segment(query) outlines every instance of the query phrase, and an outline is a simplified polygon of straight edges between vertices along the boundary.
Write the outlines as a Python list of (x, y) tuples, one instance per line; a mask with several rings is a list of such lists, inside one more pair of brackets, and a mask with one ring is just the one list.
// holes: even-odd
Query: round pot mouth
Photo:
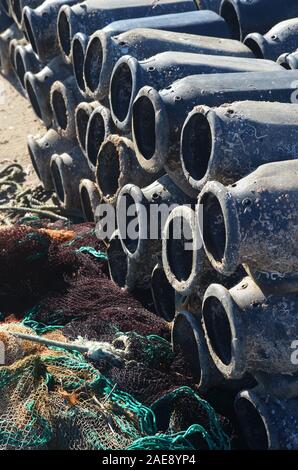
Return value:
[(84, 64), (86, 47), (88, 39), (85, 35), (81, 33), (77, 33), (74, 37), (71, 44), (71, 50), (72, 64), (74, 76), (78, 87), (83, 96), (85, 96), (86, 86), (84, 79)]
[(100, 149), (105, 139), (109, 132), (107, 121), (108, 117), (106, 114), (106, 107), (100, 106), (95, 109), (90, 116), (87, 127), (85, 149), (86, 147), (86, 155), (88, 163), (91, 169), (95, 170)]
[(80, 182), (79, 191), (82, 210), (84, 217), (87, 222), (94, 222), (95, 218), (94, 209), (91, 201), (92, 195), (92, 194), (96, 189), (94, 183), (89, 180), (85, 179)]
[(26, 72), (26, 73), (24, 77), (24, 84), (27, 94), (28, 98), (33, 109), (33, 110), (38, 118), (42, 121), (43, 121), (43, 115), (41, 107), (39, 101), (38, 97), (39, 95), (37, 91), (38, 89), (37, 79), (35, 77), (31, 72)]
[(249, 448), (253, 450), (269, 450), (279, 447), (273, 442), (274, 438), (274, 431), (271, 432), (269, 423), (267, 407), (266, 403), (262, 400), (254, 390), (248, 391), (246, 390), (239, 393), (236, 398), (234, 406), (237, 417), (240, 422), (243, 433)]
[(121, 173), (120, 152), (121, 151), (119, 146), (109, 138), (102, 144), (98, 154), (96, 170), (96, 180), (102, 197), (104, 201), (114, 204), (120, 191), (120, 177)]
[(89, 96), (93, 96), (97, 95), (98, 90), (100, 86), (101, 80), (102, 69), (105, 56), (106, 45), (104, 40), (104, 35), (99, 32), (95, 32), (90, 38), (88, 44), (86, 48), (84, 64), (84, 76), (86, 91)]
[(62, 82), (55, 82), (51, 89), (51, 105), (55, 122), (56, 122), (58, 129), (63, 132), (66, 132), (69, 126), (69, 110), (68, 101), (67, 90), (65, 86)]
[(31, 161), (33, 167), (39, 179), (40, 181), (41, 179), (39, 169), (37, 162), (37, 153), (39, 148), (33, 135), (28, 135), (27, 141), (27, 145), (28, 151)]
[(180, 146), (180, 159), (184, 175), (191, 186), (200, 192), (209, 178), (208, 177), (210, 162), (213, 158), (215, 135), (215, 113), (209, 107), (201, 106), (196, 108), (188, 115), (182, 128)]
[(167, 158), (169, 139), (169, 124), (166, 110), (158, 91), (150, 87), (146, 86), (140, 90), (134, 102), (132, 112), (132, 130), (133, 140), (135, 145), (136, 155), (141, 167), (150, 173), (157, 173), (162, 170), (166, 162)]
[(108, 261), (108, 265), (110, 277), (113, 282), (123, 288), (125, 288), (127, 279), (128, 271), (128, 259), (121, 242), (118, 230), (116, 230), (111, 237), (107, 251)]
[(172, 323), (171, 340), (173, 347), (173, 349), (176, 354), (180, 352), (183, 356), (200, 391), (204, 391), (209, 381), (210, 364), (208, 356), (208, 351), (204, 344), (204, 340), (200, 323), (200, 318), (185, 310), (183, 310), (177, 313)]
[(203, 242), (205, 252), (213, 268), (220, 273), (226, 275), (232, 275), (240, 264), (240, 257), (239, 253), (240, 245), (240, 233), (238, 216), (234, 199), (228, 188), (218, 182), (212, 181), (205, 185), (198, 199), (198, 203), (196, 208), (198, 220), (203, 222), (199, 225)]
[(268, 59), (272, 58), (266, 54), (267, 46), (268, 46), (267, 42), (263, 36), (264, 35), (262, 35), (258, 33), (252, 33), (247, 35), (243, 42), (248, 48), (252, 51), (256, 58), (260, 59), (264, 59), (264, 58)]
[(78, 105), (75, 112), (75, 120), (76, 134), (79, 145), (84, 154), (86, 149), (86, 140), (87, 130), (89, 119), (94, 109), (89, 103), (83, 102)]
[(25, 82), (24, 80), (26, 72), (26, 67), (24, 59), (23, 50), (22, 52), (23, 47), (17, 46), (15, 50), (15, 58), (14, 60), (15, 64), (15, 68), (16, 74), (23, 89), (24, 91), (25, 89)]
[(62, 55), (63, 59), (67, 62), (71, 62), (71, 41), (72, 37), (71, 28), (71, 19), (72, 13), (71, 8), (67, 5), (63, 5), (59, 11), (57, 21), (57, 34), (59, 45)]
[(235, 3), (231, 0), (223, 0), (220, 7), (220, 16), (222, 16), (226, 22), (230, 31), (231, 35), (231, 39), (243, 41), (243, 34), (241, 26), (241, 22), (239, 9), (237, 3)]
[(110, 82), (110, 93), (109, 91), (111, 113), (113, 121), (120, 130), (129, 130), (131, 126), (132, 112), (133, 103), (138, 92), (141, 87), (141, 83), (138, 79), (138, 73), (139, 65), (138, 60), (130, 56), (123, 56), (117, 62), (113, 70)]
[(190, 207), (185, 205), (174, 208), (167, 219), (163, 230), (162, 241), (162, 260), (166, 276), (169, 282), (178, 293), (189, 294), (195, 289), (201, 274), (203, 267), (202, 247), (200, 241), (200, 234), (194, 210)]
[(176, 308), (175, 299), (175, 291), (168, 281), (163, 269), (160, 265), (156, 265), (152, 272), (151, 281), (151, 291), (154, 305), (156, 313), (159, 317), (162, 317), (165, 321), (170, 322), (174, 319), (175, 315)]
[(219, 284), (211, 284), (206, 291), (204, 297), (202, 305), (202, 323), (209, 352), (218, 370), (228, 379), (238, 379), (243, 377), (245, 373), (245, 362), (244, 339), (242, 329), (241, 314), (230, 293), (225, 287)]
[[(134, 259), (138, 259), (146, 250), (146, 242), (148, 237), (147, 224), (147, 202), (140, 188), (132, 184), (126, 184), (121, 190), (117, 199), (116, 211), (117, 215), (117, 224), (123, 249), (129, 258)], [(127, 228), (129, 229), (132, 223), (134, 233), (132, 238), (128, 232)], [(126, 214), (129, 210), (129, 215)]]
[(61, 161), (60, 156), (56, 154), (52, 156), (50, 166), (51, 174), (55, 192), (60, 203), (60, 204), (64, 205), (65, 201), (65, 192), (63, 182), (63, 178), (61, 172)]
[(34, 30), (34, 20), (36, 16), (33, 9), (32, 11), (27, 5), (23, 10), (23, 18), (22, 22), (24, 31), (25, 29), (25, 34), (27, 38), (30, 43), (33, 50), (38, 56), (40, 56), (38, 46), (38, 42), (35, 37)]

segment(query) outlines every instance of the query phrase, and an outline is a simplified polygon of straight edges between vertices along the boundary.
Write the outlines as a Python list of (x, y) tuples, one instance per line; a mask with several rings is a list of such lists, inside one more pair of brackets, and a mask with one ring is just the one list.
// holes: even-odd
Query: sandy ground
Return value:
[(0, 75), (0, 167), (2, 167), (3, 163), (16, 162), (22, 165), (27, 174), (26, 181), (26, 185), (35, 185), (38, 181), (33, 169), (27, 149), (27, 134), (42, 134), (46, 131), (43, 126), (35, 116), (28, 101), (21, 93), (17, 80), (13, 77), (4, 77)]

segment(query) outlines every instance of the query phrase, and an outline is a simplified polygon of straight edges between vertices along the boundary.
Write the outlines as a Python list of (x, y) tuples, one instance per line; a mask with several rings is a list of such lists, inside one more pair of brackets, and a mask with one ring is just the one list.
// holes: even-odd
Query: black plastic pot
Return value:
[(210, 354), (218, 369), (228, 379), (240, 379), (247, 373), (254, 375), (255, 372), (260, 371), (270, 374), (292, 374), (297, 371), (297, 364), (291, 363), (291, 344), (294, 338), (298, 337), (298, 327), (296, 319), (296, 314), (298, 306), (298, 294), (281, 294), (266, 297), (260, 289), (250, 277), (246, 277), (238, 284), (229, 290), (219, 284), (211, 284), (206, 291), (203, 302), (202, 310), (203, 326)]
[(0, 3), (0, 33), (2, 33), (12, 25), (13, 21), (11, 17), (7, 14), (2, 5), (3, 5), (3, 0)]
[(136, 158), (134, 148), (132, 141), (127, 138), (111, 134), (106, 137), (101, 146), (97, 156), (96, 173), (96, 179), (102, 199), (105, 203), (115, 204), (121, 188), (127, 184), (132, 183), (142, 188), (152, 183), (155, 179), (155, 175), (149, 174), (141, 168)]
[(15, 67), (15, 72), (24, 91), (26, 91), (24, 77), (25, 79), (25, 73), (29, 71), (34, 74), (38, 73), (41, 70), (42, 66), (37, 56), (32, 49), (31, 45), (29, 44), (24, 46), (18, 45), (15, 49), (15, 55), (14, 59)]
[(293, 18), (277, 24), (264, 35), (257, 33), (251, 33), (245, 38), (244, 43), (246, 45), (252, 50), (256, 57), (274, 60), (277, 60), (280, 55), (286, 51), (292, 51), (297, 47), (298, 41), (298, 18)]
[(87, 93), (99, 100), (108, 95), (110, 79), (112, 74), (113, 69), (118, 59), (124, 55), (130, 55), (139, 60), (143, 60), (161, 52), (174, 51), (196, 53), (214, 55), (224, 55), (228, 56), (254, 58), (252, 51), (241, 43), (230, 39), (226, 39), (175, 32), (144, 28), (137, 28), (112, 37), (109, 31), (103, 30), (96, 33), (91, 37), (86, 53), (84, 68), (84, 75), (87, 88)]
[(274, 71), (282, 69), (275, 62), (256, 59), (198, 54), (183, 52), (164, 52), (140, 62), (136, 59), (130, 56), (123, 56), (116, 64), (112, 74), (110, 85), (110, 104), (112, 116), (115, 123), (118, 128), (123, 131), (131, 131), (131, 123), (133, 102), (139, 91), (145, 85), (154, 87), (156, 89), (163, 89), (170, 85), (174, 81), (190, 75), (224, 73), (228, 73), (266, 71)]
[(86, 155), (86, 137), (88, 122), (90, 117), (92, 113), (100, 104), (96, 101), (92, 102), (80, 102), (75, 111), (75, 117), (76, 137), (80, 147), (84, 155)]
[(158, 264), (154, 268), (152, 272), (151, 279), (151, 292), (154, 305), (155, 313), (166, 321), (170, 322), (174, 319), (176, 310), (176, 293), (174, 289), (170, 284), (164, 272), (162, 265)]
[(283, 54), (278, 58), (277, 62), (282, 66), (287, 69), (291, 69), (295, 70), (298, 69), (298, 48), (297, 51), (296, 51), (292, 53), (287, 53)]
[(73, 72), (78, 88), (83, 96), (86, 97), (86, 92), (85, 94), (86, 89), (84, 77), (84, 64), (85, 54), (89, 38), (90, 37), (82, 33), (77, 33), (74, 37), (71, 44), (71, 52)]
[(223, 0), (220, 7), (220, 13), (226, 21), (230, 28), (233, 38), (242, 40), (250, 33), (257, 32), (263, 34), (267, 32), (271, 27), (284, 20), (296, 17), (298, 16), (298, 4), (296, 0), (282, 0), (282, 5), (280, 0), (254, 0), (250, 1), (244, 0)]
[(298, 399), (286, 400), (277, 399), (256, 388), (255, 389), (242, 391), (236, 398), (235, 403), (235, 411), (245, 438), (250, 449), (257, 450), (298, 450), (297, 438), (298, 418)]
[(223, 383), (224, 379), (222, 375), (215, 366), (210, 356), (202, 328), (200, 315), (195, 315), (186, 310), (182, 310), (175, 316), (172, 326), (172, 345), (175, 353), (182, 353), (187, 363), (200, 393), (205, 393), (210, 389)]
[(57, 20), (59, 11), (62, 5), (72, 5), (78, 2), (75, 0), (45, 0), (38, 8), (34, 9), (27, 7), (24, 8), (23, 13), (23, 28), (29, 41), (34, 51), (38, 56), (41, 62), (46, 62), (50, 60), (59, 53), (59, 48), (57, 36)]
[(52, 155), (58, 152), (61, 154), (69, 151), (75, 146), (74, 142), (61, 137), (54, 129), (50, 129), (43, 137), (37, 136), (29, 135), (27, 141), (28, 151), (33, 167), (38, 177), (47, 191), (51, 191), (54, 189), (50, 167), (50, 163)]
[(221, 106), (217, 108), (210, 108), (206, 106), (197, 106), (188, 116), (181, 132), (181, 162), (185, 177), (194, 189), (200, 191), (207, 181), (215, 180), (225, 184), (231, 184), (253, 171), (259, 166), (266, 163), (293, 159), (298, 157), (298, 149), (296, 143), (298, 139), (298, 105), (294, 104), (246, 101)]
[(271, 283), (276, 278), (286, 283), (287, 276), (293, 277), (293, 283), (296, 274), (296, 286), (297, 288), (298, 254), (296, 247), (298, 240), (297, 226), (298, 222), (297, 190), (298, 160), (290, 161), (269, 163), (261, 166), (252, 173), (230, 186), (225, 187), (221, 183), (212, 181), (206, 184), (199, 196), (197, 210), (204, 217), (203, 232), (203, 240), (206, 253), (214, 268), (225, 275), (232, 274), (239, 265), (243, 264), (248, 272), (261, 272)]
[(50, 166), (52, 176), (52, 180), (59, 203), (64, 209), (68, 210), (82, 212), (79, 186), (82, 179), (92, 179), (92, 174), (83, 155), (78, 147), (75, 147), (66, 153), (52, 155)]
[(114, 125), (111, 116), (110, 110), (106, 107), (102, 105), (98, 105), (93, 111), (88, 121), (86, 132), (86, 139), (85, 144), (86, 152), (85, 152), (88, 164), (91, 170), (94, 172), (96, 167), (98, 154), (102, 144), (108, 136), (114, 132)]
[(68, 78), (71, 72), (70, 68), (63, 63), (61, 59), (57, 57), (54, 59), (39, 72), (36, 74), (29, 72), (25, 73), (24, 81), (28, 97), (34, 112), (39, 119), (44, 123), (46, 127), (51, 127), (53, 116), (50, 101), (50, 93), (51, 87), (56, 80), (64, 80)]
[(149, 0), (110, 0), (108, 5), (105, 0), (88, 0), (73, 6), (63, 6), (60, 11), (57, 24), (60, 49), (65, 60), (71, 60), (70, 54), (71, 52), (71, 42), (75, 34), (79, 32), (89, 35), (95, 31), (103, 28), (110, 23), (119, 20), (134, 18), (139, 18), (179, 12), (193, 11), (198, 10), (194, 0), (161, 0), (156, 3)]
[(133, 140), (135, 144), (137, 157), (142, 167), (148, 171), (154, 173), (164, 168), (175, 182), (185, 191), (193, 195), (194, 191), (184, 176), (180, 160), (180, 137), (183, 124), (189, 112), (197, 105), (218, 106), (224, 103), (231, 103), (235, 101), (246, 100), (292, 102), (296, 95), (295, 84), (298, 80), (298, 71), (293, 71), (278, 70), (273, 73), (267, 72), (258, 72), (227, 74), (214, 74), (208, 75), (208, 80), (203, 76), (189, 76), (175, 82), (166, 89), (159, 92), (151, 87), (145, 87), (141, 89), (133, 105)]
[(10, 0), (11, 15), (14, 20), (20, 29), (22, 27), (23, 9), (26, 5), (27, 6), (33, 9), (37, 8), (37, 7), (43, 3), (43, 1), (41, 0)]
[(14, 23), (9, 28), (4, 31), (0, 36), (0, 69), (3, 74), (8, 74), (12, 67), (13, 67), (13, 63), (11, 63), (10, 56), (10, 44), (12, 40), (21, 38), (22, 34)]
[(141, 282), (144, 287), (150, 287), (151, 274), (154, 267), (161, 259), (161, 249), (162, 247), (161, 236), (162, 229), (169, 211), (173, 208), (173, 205), (193, 202), (175, 185), (166, 174), (150, 185), (142, 189), (137, 186), (132, 184), (128, 184), (123, 187), (119, 194), (117, 202), (117, 224), (121, 238), (121, 242), (124, 250), (130, 260), (138, 263), (137, 282)]
[(80, 183), (79, 188), (80, 198), (82, 211), (84, 216), (85, 220), (89, 222), (96, 222), (96, 210), (100, 203), (101, 203), (101, 199), (97, 185), (89, 179), (83, 179)]
[(76, 85), (75, 77), (70, 77), (64, 81), (55, 81), (51, 87), (50, 96), (51, 107), (53, 115), (53, 119), (59, 133), (64, 137), (71, 138), (75, 137), (76, 132), (75, 121), (75, 110), (79, 102), (82, 101), (82, 97)]

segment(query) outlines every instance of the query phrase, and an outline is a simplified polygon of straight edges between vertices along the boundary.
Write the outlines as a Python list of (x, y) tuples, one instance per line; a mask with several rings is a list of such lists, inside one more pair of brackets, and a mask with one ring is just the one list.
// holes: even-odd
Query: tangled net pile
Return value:
[[(226, 421), (218, 416), (208, 403), (196, 394), (190, 374), (182, 357), (173, 354), (169, 340), (168, 324), (149, 311), (129, 293), (116, 287), (108, 277), (104, 249), (94, 235), (94, 227), (90, 224), (63, 226), (61, 221), (55, 224), (41, 224), (34, 226), (15, 225), (0, 230), (0, 294), (2, 322), (0, 326), (0, 340), (5, 350), (5, 364), (0, 369), (0, 449), (203, 449), (228, 449), (231, 443), (224, 430)], [(14, 333), (25, 333), (61, 342), (59, 348), (18, 338)], [(91, 343), (100, 347), (101, 356), (76, 351), (74, 345), (90, 347)]]

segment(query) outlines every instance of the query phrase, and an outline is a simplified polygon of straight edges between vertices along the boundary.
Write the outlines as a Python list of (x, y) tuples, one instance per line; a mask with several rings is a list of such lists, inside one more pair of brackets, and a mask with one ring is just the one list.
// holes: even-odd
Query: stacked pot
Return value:
[(55, 192), (63, 209), (97, 222), (98, 233), (107, 235), (110, 277), (122, 287), (142, 295), (152, 294), (156, 312), (171, 322), (173, 349), (183, 353), (187, 359), (200, 392), (206, 395), (211, 389), (228, 390), (236, 396), (235, 409), (248, 444), (251, 448), (298, 449), (298, 366), (295, 362), (295, 343), (298, 339), (298, 260), (296, 246), (298, 239), (298, 100), (297, 48), (298, 44), (298, 0), (285, 0), (281, 8), (279, 0), (197, 0), (109, 0), (88, 0), (82, 3), (71, 0), (2, 0), (0, 18), (0, 60), (2, 73), (14, 71), (35, 113), (47, 129), (44, 136), (28, 136), (28, 148), (36, 173), (46, 189)]

